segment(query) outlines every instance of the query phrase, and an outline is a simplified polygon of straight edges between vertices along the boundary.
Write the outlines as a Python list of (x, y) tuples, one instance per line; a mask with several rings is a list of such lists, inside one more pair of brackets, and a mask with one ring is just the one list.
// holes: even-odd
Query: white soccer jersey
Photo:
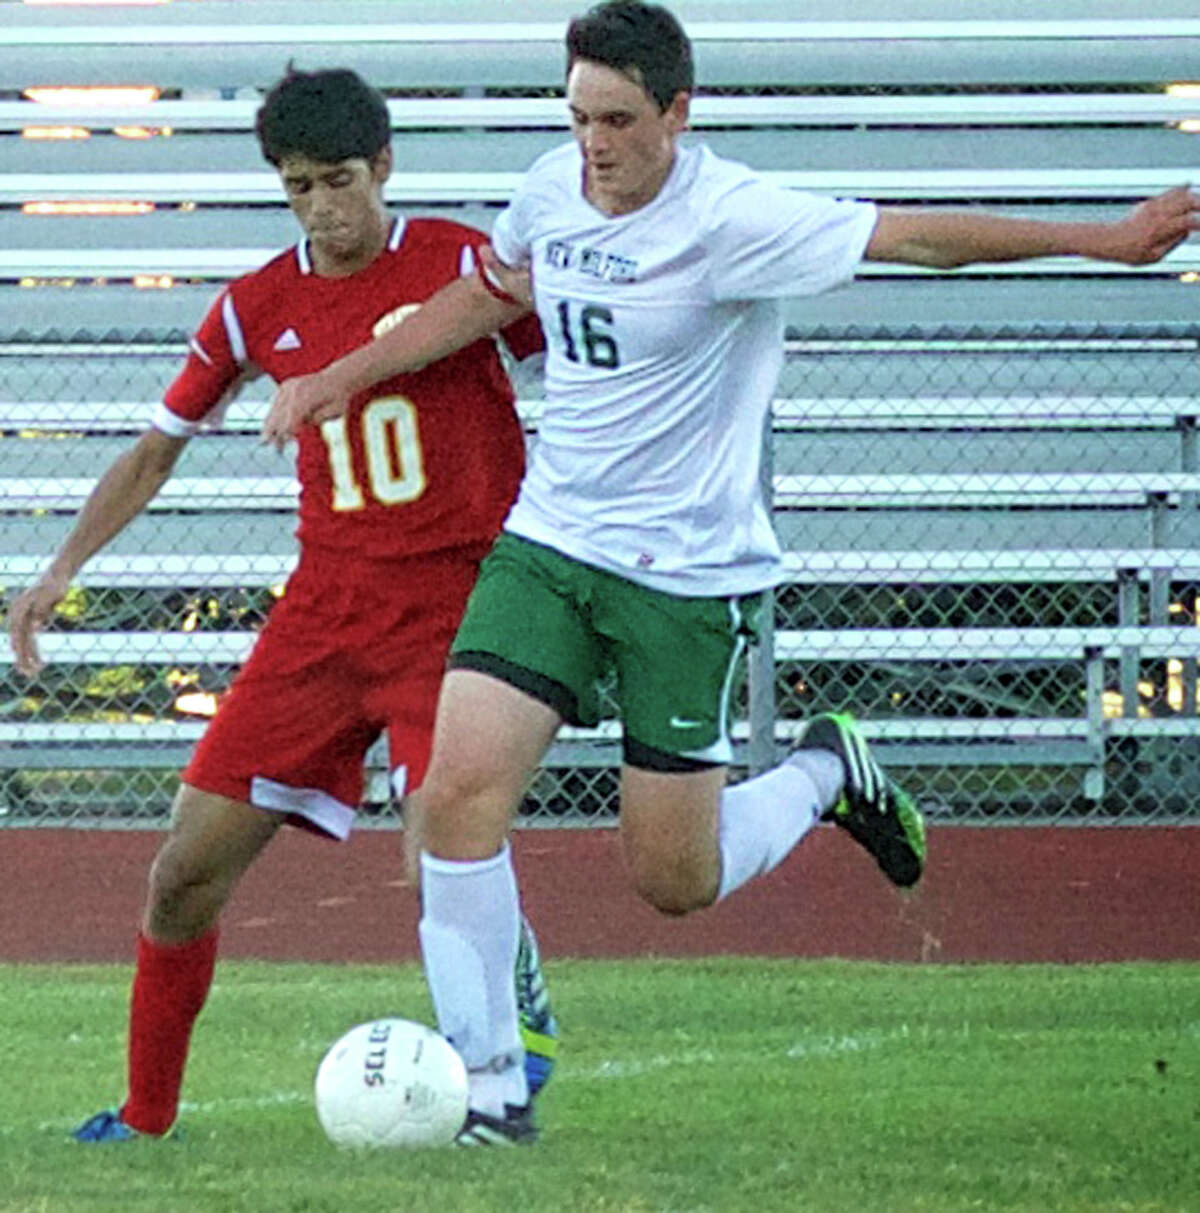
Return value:
[(520, 493), (505, 529), (648, 586), (683, 595), (731, 595), (759, 590), (778, 581), (780, 552), (759, 482), (764, 419), (783, 363), (781, 297), (820, 293), (852, 278), (875, 223), (875, 206), (783, 191), (764, 182), (750, 168), (716, 157), (707, 147), (679, 147), (668, 179), (653, 201), (632, 214), (607, 217), (583, 198), (583, 158), (573, 142), (540, 157), (493, 230), (493, 245), (503, 262), (532, 266), (536, 306), (547, 340), (546, 407)]

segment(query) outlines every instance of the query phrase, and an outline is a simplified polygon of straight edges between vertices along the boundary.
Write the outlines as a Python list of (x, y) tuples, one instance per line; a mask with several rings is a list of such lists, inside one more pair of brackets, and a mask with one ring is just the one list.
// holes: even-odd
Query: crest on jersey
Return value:
[(638, 263), (635, 259), (594, 247), (578, 247), (569, 242), (557, 239), (549, 242), (544, 255), (545, 261), (555, 268), (574, 270), (593, 278), (617, 284), (635, 283), (638, 276)]

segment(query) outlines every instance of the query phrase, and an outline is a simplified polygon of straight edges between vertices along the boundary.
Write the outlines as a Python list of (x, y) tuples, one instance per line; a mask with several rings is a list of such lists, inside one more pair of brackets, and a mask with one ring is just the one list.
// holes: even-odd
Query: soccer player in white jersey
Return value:
[(759, 488), (761, 431), (782, 359), (781, 297), (822, 292), (849, 280), (862, 258), (937, 267), (1068, 254), (1140, 265), (1157, 260), (1196, 229), (1198, 198), (1183, 187), (1149, 200), (1113, 223), (1050, 223), (979, 214), (895, 210), (778, 190), (747, 168), (677, 141), (687, 125), (693, 78), (689, 41), (670, 12), (635, 0), (612, 0), (570, 23), (566, 91), (575, 141), (538, 159), (494, 228), (495, 267), (442, 290), (403, 326), (309, 377), (281, 386), (263, 432), (280, 443), (304, 424), (341, 414), (348, 395), (385, 375), (419, 366), (520, 314), (529, 288), (548, 341), (545, 412), (523, 485), (471, 597), (442, 686), (431, 766), (420, 795), (424, 818), (422, 949), (439, 1023), (468, 1061), (472, 1110), (464, 1136), (478, 1141), (521, 1142), (536, 1136), (525, 1094), (511, 976), (520, 913), (506, 830), (525, 787), (561, 724), (596, 721), (596, 678), (615, 670), (624, 732), (620, 826), (629, 873), (639, 894), (664, 913), (680, 915), (711, 904), (773, 868), (822, 817), (844, 826), (897, 885), (915, 884), (926, 860), (923, 823), (913, 803), (876, 763), (855, 723), (844, 715), (815, 717), (797, 749), (770, 772), (726, 788), (729, 695), (735, 664), (754, 632), (762, 592), (779, 580), (780, 554)]

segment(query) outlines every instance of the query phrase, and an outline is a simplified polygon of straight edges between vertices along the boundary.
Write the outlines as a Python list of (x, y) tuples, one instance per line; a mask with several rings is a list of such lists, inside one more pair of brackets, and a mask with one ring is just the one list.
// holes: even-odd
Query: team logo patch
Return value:
[(278, 352), (300, 349), (302, 344), (298, 335), (293, 328), (289, 327), (277, 337), (273, 349)]
[(593, 278), (616, 284), (634, 283), (638, 276), (638, 263), (636, 259), (592, 247), (578, 247), (568, 241), (552, 240), (546, 247), (544, 258), (547, 263), (557, 269), (574, 270)]

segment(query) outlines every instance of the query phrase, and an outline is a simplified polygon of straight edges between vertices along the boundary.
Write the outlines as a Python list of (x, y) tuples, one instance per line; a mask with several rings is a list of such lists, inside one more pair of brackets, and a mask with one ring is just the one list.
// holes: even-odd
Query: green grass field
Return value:
[(351, 1024), (386, 1013), (431, 1020), (419, 970), (226, 963), (198, 1027), (179, 1140), (87, 1148), (66, 1139), (71, 1125), (122, 1094), (127, 968), (0, 966), (0, 1212), (5, 1213), (171, 1213), (555, 1210), (577, 1213), (972, 1210), (1200, 1210), (1200, 966), (919, 967), (723, 958), (704, 961), (552, 961), (549, 972), (564, 1030), (563, 1059), (542, 1101), (543, 1142), (531, 1150), (352, 1153), (335, 1150), (319, 1134), (310, 1100), (312, 1074), (325, 1047)]

